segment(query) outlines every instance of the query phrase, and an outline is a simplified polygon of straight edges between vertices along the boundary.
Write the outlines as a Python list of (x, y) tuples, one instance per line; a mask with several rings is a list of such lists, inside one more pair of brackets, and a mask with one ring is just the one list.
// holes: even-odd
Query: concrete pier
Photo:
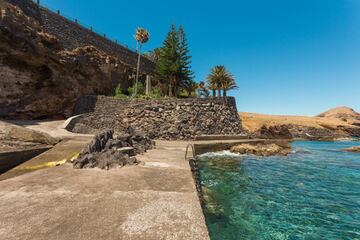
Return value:
[(8, 240), (23, 239), (55, 239), (59, 240), (72, 239), (174, 239), (209, 239), (207, 229), (189, 165), (184, 159), (186, 142), (163, 142), (159, 141), (156, 148), (139, 157), (143, 164), (138, 166), (132, 166), (105, 171), (97, 169), (76, 170), (69, 164), (43, 169), (12, 178), (0, 181), (0, 239)]

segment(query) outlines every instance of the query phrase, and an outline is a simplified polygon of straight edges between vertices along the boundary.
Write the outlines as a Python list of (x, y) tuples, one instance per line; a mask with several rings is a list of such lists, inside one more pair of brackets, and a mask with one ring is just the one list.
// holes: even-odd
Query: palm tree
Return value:
[(193, 80), (188, 80), (183, 83), (183, 87), (187, 93), (189, 98), (192, 94), (195, 93), (199, 86), (198, 83), (197, 83)]
[(138, 57), (137, 63), (136, 78), (135, 83), (134, 96), (138, 95), (137, 94), (137, 91), (139, 75), (140, 68), (141, 52), (142, 45), (147, 42), (148, 42), (149, 38), (149, 33), (146, 29), (142, 28), (138, 28), (137, 27), (136, 32), (134, 37), (137, 43), (137, 47)]
[(221, 90), (223, 90), (223, 96), (226, 96), (227, 91), (233, 89), (237, 88), (237, 86), (235, 80), (233, 76), (225, 67), (226, 66), (218, 65), (211, 69), (211, 73), (209, 74), (207, 78), (208, 84), (210, 89), (213, 90), (213, 94), (215, 97), (215, 91), (217, 88), (218, 92), (218, 97), (221, 97)]
[(229, 72), (227, 72), (227, 77), (222, 79), (221, 85), (223, 92), (223, 96), (226, 97), (227, 95), (227, 91), (235, 89), (239, 88), (238, 87), (235, 80), (234, 76)]

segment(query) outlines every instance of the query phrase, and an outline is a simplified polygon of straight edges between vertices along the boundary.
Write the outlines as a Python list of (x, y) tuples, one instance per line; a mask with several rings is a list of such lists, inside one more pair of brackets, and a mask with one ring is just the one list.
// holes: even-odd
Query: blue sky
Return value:
[(99, 30), (131, 47), (135, 47), (133, 35), (137, 26), (146, 27), (151, 32), (151, 40), (143, 49), (149, 50), (160, 46), (172, 23), (184, 26), (188, 37), (197, 81), (204, 80), (210, 68), (216, 65), (224, 65), (235, 75), (240, 89), (229, 93), (236, 97), (239, 111), (266, 113), (274, 114), (313, 115), (332, 107), (346, 105), (360, 112), (360, 0), (243, 0), (203, 1), (192, 0), (172, 1), (147, 0), (129, 1), (107, 0), (100, 1), (80, 0), (40, 0), (43, 4), (55, 9), (60, 9), (62, 13), (72, 17)]

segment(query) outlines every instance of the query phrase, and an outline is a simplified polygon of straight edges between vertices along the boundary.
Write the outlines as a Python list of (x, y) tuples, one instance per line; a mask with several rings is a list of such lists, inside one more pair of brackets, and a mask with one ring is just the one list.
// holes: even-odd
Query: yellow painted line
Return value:
[(53, 162), (48, 162), (44, 164), (32, 166), (27, 166), (21, 169), (28, 170), (36, 170), (44, 168), (48, 168), (58, 166), (65, 164), (67, 160), (65, 158), (64, 160)]
[[(31, 166), (26, 166), (19, 169), (26, 170), (30, 170), (31, 171), (40, 169), (45, 168), (49, 168), (59, 166), (65, 164), (68, 160), (68, 159), (64, 159), (59, 161), (48, 162), (43, 164)], [(72, 162), (78, 158), (79, 154), (80, 153), (74, 153), (70, 159), (69, 160), (71, 162)], [(18, 169), (20, 168), (16, 168)]]

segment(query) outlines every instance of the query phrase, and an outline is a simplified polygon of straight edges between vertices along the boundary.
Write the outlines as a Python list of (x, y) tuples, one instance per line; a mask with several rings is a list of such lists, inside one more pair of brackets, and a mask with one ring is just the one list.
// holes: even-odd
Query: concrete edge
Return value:
[(85, 114), (78, 114), (80, 115), (76, 115), (69, 118), (62, 124), (61, 129), (64, 129), (69, 131), (68, 127), (78, 118), (84, 115)]

